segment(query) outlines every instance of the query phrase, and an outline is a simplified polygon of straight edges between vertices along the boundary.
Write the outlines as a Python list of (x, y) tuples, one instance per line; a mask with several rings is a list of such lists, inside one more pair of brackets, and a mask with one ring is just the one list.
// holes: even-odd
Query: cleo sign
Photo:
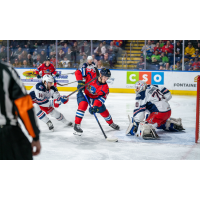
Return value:
[(164, 84), (164, 72), (135, 72), (133, 71), (129, 72), (128, 70), (127, 75), (127, 84), (134, 84), (138, 81), (141, 80), (146, 82), (147, 84), (162, 85)]

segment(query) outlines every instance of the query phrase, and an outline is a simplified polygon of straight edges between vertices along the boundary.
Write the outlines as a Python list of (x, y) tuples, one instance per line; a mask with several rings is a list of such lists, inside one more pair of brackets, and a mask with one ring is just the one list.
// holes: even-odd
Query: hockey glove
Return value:
[(90, 108), (89, 109), (90, 114), (93, 114), (98, 112), (99, 111), (99, 107), (95, 106)]
[[(77, 89), (81, 88), (84, 84), (85, 85), (86, 84), (82, 81), (78, 81), (78, 84)], [(81, 92), (84, 88), (80, 90)]]
[(57, 78), (61, 75), (57, 73), (57, 74), (54, 75), (56, 76)]
[(60, 96), (59, 98), (52, 100), (50, 100), (50, 107), (54, 107), (57, 108), (62, 104), (66, 104), (69, 100), (70, 99), (65, 96)]
[(137, 132), (139, 124), (139, 122), (135, 122), (133, 118), (131, 120), (130, 116), (128, 116), (129, 120), (130, 123), (128, 128), (126, 132), (126, 135), (130, 136), (131, 135), (135, 135)]
[(39, 75), (37, 75), (37, 78), (40, 79), (42, 77)]
[(52, 99), (48, 100), (50, 101), (50, 106), (48, 107), (53, 107), (58, 108), (62, 103), (59, 98), (61, 97), (57, 98), (59, 99)]
[(64, 95), (60, 97), (60, 101), (64, 104), (66, 104), (69, 100), (70, 99), (66, 96)]

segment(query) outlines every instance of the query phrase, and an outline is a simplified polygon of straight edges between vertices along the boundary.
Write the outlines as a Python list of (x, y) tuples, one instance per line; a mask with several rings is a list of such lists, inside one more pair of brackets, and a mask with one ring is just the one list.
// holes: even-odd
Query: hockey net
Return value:
[(198, 76), (197, 79), (197, 95), (196, 110), (196, 127), (195, 140), (196, 144), (198, 142), (200, 134), (200, 76)]

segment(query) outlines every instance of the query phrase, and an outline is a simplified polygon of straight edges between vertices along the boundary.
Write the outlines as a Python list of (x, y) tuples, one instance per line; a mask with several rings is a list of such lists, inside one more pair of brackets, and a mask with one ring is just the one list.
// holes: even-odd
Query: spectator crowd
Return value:
[[(124, 49), (126, 41), (122, 40), (93, 40), (92, 47), (91, 46), (91, 40), (58, 40), (57, 47), (56, 46), (56, 40), (9, 40), (9, 63), (16, 67), (33, 68), (37, 67), (45, 61), (48, 56), (52, 64), (60, 68), (77, 68), (87, 61), (87, 56), (92, 55), (94, 63), (100, 68), (104, 67), (109, 68), (113, 68), (117, 62), (117, 57), (119, 57)], [(191, 71), (195, 71), (200, 70), (200, 40), (185, 40), (184, 55), (183, 55), (183, 40), (176, 40), (174, 45), (174, 40), (148, 40), (146, 46), (144, 45), (141, 50), (140, 60), (137, 64), (136, 69), (143, 70), (145, 65), (145, 58), (146, 60), (146, 70), (182, 70), (182, 64), (184, 60), (184, 70)], [(0, 61), (7, 61), (7, 41), (0, 40)], [(174, 64), (174, 55), (175, 57), (175, 67)], [(57, 57), (56, 54), (56, 48), (57, 50)]]
[[(186, 40), (185, 42), (184, 55), (182, 50), (183, 46), (183, 40), (175, 40), (176, 44), (174, 46), (174, 40), (148, 40), (146, 46), (144, 45), (141, 50), (141, 56), (140, 60), (137, 64), (137, 65), (136, 69), (143, 70), (145, 65), (145, 63), (144, 59), (146, 58), (146, 69), (149, 70), (177, 70), (182, 71), (182, 63), (184, 60), (184, 69), (187, 71), (195, 71), (200, 70), (200, 40)], [(174, 53), (175, 55), (175, 67), (174, 64)]]
[[(91, 41), (85, 40), (86, 41), (78, 40), (58, 40), (57, 51), (57, 57), (56, 54), (56, 40), (18, 40), (20, 41), (13, 40), (9, 40), (9, 61), (14, 67), (18, 68), (22, 67), (26, 68), (37, 67), (43, 63), (49, 56), (51, 63), (59, 68), (77, 68), (87, 61), (87, 56), (92, 54), (93, 60), (100, 69), (102, 66), (108, 68), (113, 68), (115, 63), (117, 62), (117, 56), (120, 51), (124, 46), (124, 41), (120, 40), (93, 40), (93, 49), (91, 49)], [(0, 61), (7, 61), (7, 41), (4, 42), (0, 41)]]

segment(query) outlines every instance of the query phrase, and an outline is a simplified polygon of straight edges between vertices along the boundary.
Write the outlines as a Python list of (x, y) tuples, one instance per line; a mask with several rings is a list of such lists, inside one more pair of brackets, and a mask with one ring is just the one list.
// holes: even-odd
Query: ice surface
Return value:
[[(172, 133), (162, 131), (158, 131), (158, 135), (160, 136), (160, 140), (156, 140), (146, 141), (141, 138), (138, 138), (134, 136), (126, 136), (125, 133), (129, 123), (127, 115), (132, 116), (135, 100), (135, 94), (110, 93), (105, 104), (116, 124), (120, 125), (120, 131), (117, 131), (108, 126), (104, 119), (98, 114), (97, 115), (104, 130), (108, 137), (117, 137), (119, 141), (118, 143), (113, 143), (106, 141), (93, 115), (86, 111), (85, 116), (82, 122), (82, 126), (83, 132), (82, 136), (77, 136), (73, 135), (73, 127), (65, 127), (62, 123), (57, 121), (56, 119), (49, 116), (53, 123), (55, 128), (55, 132), (50, 132), (46, 124), (38, 120), (41, 132), (41, 137), (42, 150), (40, 155), (33, 158), (37, 160), (80, 160), (117, 160), (142, 159), (146, 160), (151, 159), (168, 159), (172, 160), (176, 159), (193, 159), (200, 160), (200, 144), (194, 144), (195, 136), (195, 125), (196, 103), (196, 98), (193, 96), (175, 96), (169, 101), (172, 109), (172, 117), (177, 118), (181, 117), (182, 119), (183, 125), (186, 130), (184, 132)], [(77, 106), (76, 96), (74, 94), (66, 105), (62, 105), (57, 109), (69, 120), (74, 122)], [(63, 94), (68, 94), (68, 92), (60, 92)]]

